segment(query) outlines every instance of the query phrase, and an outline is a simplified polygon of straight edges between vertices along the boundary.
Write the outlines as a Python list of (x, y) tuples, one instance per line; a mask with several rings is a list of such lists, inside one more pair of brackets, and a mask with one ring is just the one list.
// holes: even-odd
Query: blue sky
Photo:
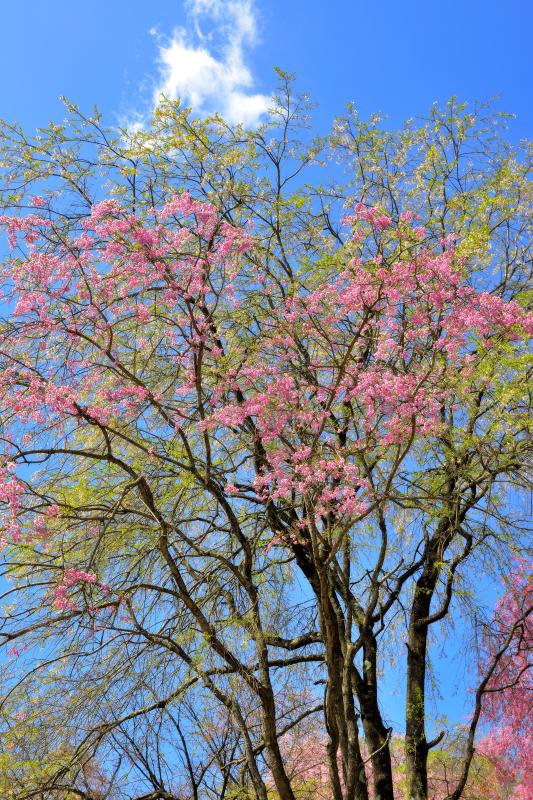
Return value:
[(519, 115), (509, 134), (515, 139), (531, 133), (533, 60), (530, 38), (533, 27), (533, 4), (527, 0), (507, 0), (506, 4), (485, 0), (448, 0), (444, 2), (343, 0), (150, 0), (92, 0), (91, 4), (67, 0), (27, 0), (23, 3), (3, 3), (2, 16), (0, 116), (32, 129), (64, 114), (58, 98), (63, 94), (89, 111), (96, 102), (108, 123), (144, 118), (158, 90), (165, 88), (169, 94), (180, 92), (199, 110), (215, 110), (253, 123), (265, 106), (274, 85), (274, 66), (298, 73), (299, 85), (318, 102), (317, 125), (324, 130), (335, 113), (341, 112), (350, 99), (363, 115), (378, 110), (388, 115), (393, 125), (407, 117), (424, 113), (435, 100), (443, 101), (452, 94), (469, 101), (500, 95), (499, 106)]

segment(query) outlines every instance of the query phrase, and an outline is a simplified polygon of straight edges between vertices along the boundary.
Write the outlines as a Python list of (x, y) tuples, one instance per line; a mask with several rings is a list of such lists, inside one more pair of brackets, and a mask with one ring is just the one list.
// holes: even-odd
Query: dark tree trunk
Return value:
[(389, 742), (390, 731), (384, 725), (379, 707), (377, 691), (377, 644), (373, 633), (368, 633), (363, 650), (363, 679), (356, 670), (353, 670), (355, 688), (360, 706), (362, 723), (372, 765), (374, 794), (376, 800), (394, 800), (392, 769)]
[(321, 629), (325, 650), (325, 661), (327, 672), (325, 718), (329, 740), (327, 748), (332, 800), (368, 800), (368, 789), (365, 769), (360, 747), (358, 731), (358, 720), (352, 688), (353, 663), (348, 654), (350, 642), (346, 640), (344, 615), (334, 588), (331, 583), (331, 574), (327, 568), (310, 560), (304, 548), (297, 544), (293, 549), (298, 565), (307, 578), (316, 595)]
[(432, 556), (427, 562), (423, 572), (416, 584), (411, 610), (409, 626), (407, 664), (406, 709), (406, 736), (405, 740), (406, 760), (407, 796), (408, 800), (427, 800), (428, 793), (427, 778), (427, 765), (428, 747), (425, 729), (425, 689), (428, 625), (421, 622), (429, 616), (430, 607), (438, 576), (438, 568)]
[[(364, 766), (359, 743), (357, 718), (351, 685), (352, 662), (348, 654), (348, 645), (343, 636), (342, 613), (336, 596), (329, 583), (329, 574), (325, 569), (320, 576), (320, 615), (325, 647), (328, 676), (327, 687), (326, 720), (333, 747), (328, 749), (330, 773), (335, 800), (337, 792), (341, 789), (339, 797), (345, 800), (368, 800), (368, 791)], [(337, 744), (340, 751), (343, 783), (343, 788), (338, 777), (339, 765), (337, 757)]]
[(362, 722), (366, 740), (372, 765), (374, 793), (375, 800), (394, 800), (392, 769), (389, 742), (389, 731), (383, 724), (380, 713), (374, 698), (368, 697), (362, 703), (360, 699)]

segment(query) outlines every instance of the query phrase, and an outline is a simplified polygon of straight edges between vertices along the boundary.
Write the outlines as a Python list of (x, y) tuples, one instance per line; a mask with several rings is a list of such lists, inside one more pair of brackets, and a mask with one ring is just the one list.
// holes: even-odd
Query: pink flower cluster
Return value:
[[(357, 467), (364, 452), (391, 460), (415, 438), (434, 437), (442, 428), (441, 410), (451, 398), (450, 375), (468, 379), (478, 354), (498, 342), (524, 338), (533, 331), (533, 319), (517, 305), (464, 284), (452, 236), (442, 241), (442, 251), (432, 252), (416, 240), (426, 234), (413, 227), (414, 215), (404, 212), (397, 225), (383, 210), (358, 204), (349, 222), (366, 236), (382, 235), (387, 246), (408, 237), (409, 247), (393, 251), (405, 256), (377, 255), (364, 264), (352, 239), (337, 252), (327, 277), (318, 271), (283, 298), (267, 276), (253, 273), (243, 256), (254, 244), (248, 228), (233, 226), (220, 219), (214, 206), (184, 193), (172, 195), (161, 209), (135, 215), (115, 198), (96, 203), (70, 241), (61, 242), (53, 253), (47, 240), (49, 221), (37, 215), (0, 218), (13, 241), (25, 235), (27, 255), (7, 262), (4, 280), (5, 301), (12, 305), (21, 339), (31, 356), (28, 363), (19, 359), (0, 374), (0, 394), (18, 439), (64, 437), (84, 424), (108, 426), (115, 422), (159, 431), (168, 424), (172, 437), (181, 425), (196, 425), (207, 434), (253, 437), (265, 452), (261, 473), (247, 478), (260, 497), (311, 503), (319, 517), (332, 514), (351, 518), (363, 515), (376, 498)], [(166, 382), (168, 410), (161, 415), (160, 396), (145, 380), (147, 360), (161, 355), (177, 378)], [(250, 341), (243, 347), (235, 305), (260, 299), (269, 305)], [(42, 537), (46, 537), (46, 520), (36, 523)], [(3, 493), (15, 491), (6, 478)], [(10, 499), (16, 526), (16, 497)], [(258, 323), (249, 317), (245, 323), (250, 330)], [(239, 494), (230, 482), (226, 493)]]
[(480, 665), (483, 672), (492, 657), (507, 640), (510, 631), (514, 631), (510, 647), (498, 663), (488, 686), (488, 692), (485, 696), (483, 710), (485, 718), (491, 725), (490, 731), (479, 744), (479, 751), (493, 760), (505, 765), (518, 781), (511, 798), (513, 800), (524, 800), (533, 797), (533, 774), (531, 767), (533, 760), (533, 728), (531, 723), (533, 688), (533, 611), (533, 582), (531, 564), (524, 561), (516, 565), (513, 583), (498, 603), (494, 617), (496, 635), (490, 642), (486, 660)]
[(2, 525), (2, 536), (0, 540), (0, 545), (4, 547), (9, 536), (15, 542), (21, 541), (22, 537), (21, 532), (21, 526), (18, 517), (21, 506), (21, 497), (24, 492), (24, 485), (13, 473), (14, 464), (9, 463), (4, 467), (0, 467), (0, 503), (5, 504), (7, 508), (6, 514), (1, 521)]
[(94, 573), (74, 568), (70, 568), (64, 571), (62, 582), (54, 588), (53, 593), (54, 600), (53, 604), (55, 608), (64, 610), (79, 611), (78, 607), (75, 602), (71, 599), (69, 591), (72, 587), (81, 584), (97, 584), (97, 578)]
[[(442, 406), (450, 399), (449, 369), (468, 377), (473, 356), (468, 349), (473, 337), (480, 337), (488, 349), (494, 337), (523, 338), (533, 331), (533, 319), (517, 305), (463, 285), (451, 236), (442, 253), (421, 250), (413, 260), (369, 268), (354, 258), (334, 281), (324, 282), (312, 291), (293, 296), (274, 314), (251, 361), (243, 360), (238, 373), (229, 371), (212, 392), (212, 414), (199, 425), (201, 429), (231, 428), (237, 431), (251, 422), (268, 449), (271, 468), (255, 478), (254, 486), (261, 495), (279, 499), (312, 493), (319, 515), (333, 509), (340, 515), (364, 514), (369, 493), (353, 470), (351, 458), (357, 450), (405, 446), (412, 437), (429, 437), (440, 431)], [(324, 458), (324, 447), (332, 449), (333, 434), (329, 426), (331, 413), (340, 414), (346, 403), (359, 408), (359, 426), (348, 448), (337, 450), (333, 459)], [(359, 205), (355, 214), (383, 230), (392, 222)], [(302, 346), (312, 358), (300, 369)], [(321, 445), (311, 449), (305, 444), (315, 434)], [(244, 399), (228, 402), (227, 397), (239, 390)]]
[(333, 509), (338, 516), (356, 517), (365, 513), (367, 509), (367, 499), (361, 499), (359, 494), (364, 488), (367, 498), (371, 490), (367, 480), (361, 477), (359, 470), (355, 464), (349, 463), (340, 451), (337, 458), (314, 457), (310, 446), (301, 446), (288, 457), (282, 451), (271, 455), (270, 460), (273, 468), (254, 478), (253, 486), (262, 498), (289, 499), (295, 491), (299, 494), (313, 500), (314, 512), (317, 518), (324, 516)]
[(51, 221), (43, 217), (36, 215), (29, 215), (25, 217), (18, 217), (7, 215), (0, 215), (0, 227), (5, 225), (8, 235), (8, 243), (11, 248), (16, 248), (19, 233), (24, 234), (24, 239), (26, 243), (31, 245), (36, 242), (39, 237), (40, 228), (51, 226)]
[(0, 388), (6, 388), (11, 389), (11, 399), (10, 406), (12, 411), (24, 422), (32, 421), (38, 423), (44, 423), (49, 417), (50, 413), (57, 414), (62, 417), (66, 414), (77, 415), (76, 400), (72, 388), (67, 386), (58, 386), (54, 384), (32, 376), (25, 387), (12, 389), (13, 377), (11, 372), (0, 375)]

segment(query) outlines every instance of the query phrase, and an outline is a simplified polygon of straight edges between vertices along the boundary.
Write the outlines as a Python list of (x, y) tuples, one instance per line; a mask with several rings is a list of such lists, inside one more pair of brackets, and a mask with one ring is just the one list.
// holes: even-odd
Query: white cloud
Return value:
[(254, 0), (187, 0), (189, 27), (175, 29), (170, 39), (163, 39), (157, 32), (152, 32), (158, 38), (160, 76), (152, 98), (155, 106), (162, 94), (171, 99), (179, 97), (192, 106), (195, 112), (200, 114), (218, 112), (231, 123), (241, 122), (248, 126), (256, 126), (272, 103), (272, 98), (267, 95), (253, 92), (253, 76), (246, 62), (246, 51), (257, 44), (258, 39)]

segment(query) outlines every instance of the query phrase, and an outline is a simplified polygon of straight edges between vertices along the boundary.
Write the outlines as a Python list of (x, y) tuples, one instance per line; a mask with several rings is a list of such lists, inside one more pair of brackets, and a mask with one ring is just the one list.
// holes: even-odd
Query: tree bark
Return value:
[(429, 616), (429, 611), (439, 572), (433, 554), (429, 557), (422, 574), (416, 583), (410, 616), (407, 650), (406, 733), (405, 741), (406, 757), (407, 800), (427, 800), (428, 793), (427, 778), (427, 763), (428, 747), (425, 729), (425, 687), (428, 625), (419, 622)]

